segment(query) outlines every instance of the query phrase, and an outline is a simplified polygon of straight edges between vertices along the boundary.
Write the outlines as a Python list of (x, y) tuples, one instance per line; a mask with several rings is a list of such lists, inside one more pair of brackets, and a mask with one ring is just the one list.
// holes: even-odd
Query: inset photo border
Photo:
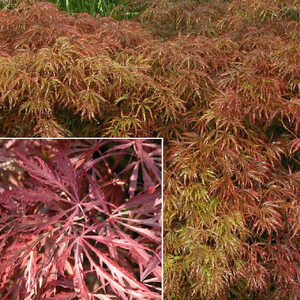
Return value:
[(162, 299), (162, 248), (163, 142), (162, 138), (41, 138), (31, 139), (22, 138), (18, 139), (0, 139), (0, 299), (69, 299), (99, 299), (103, 300), (116, 299)]

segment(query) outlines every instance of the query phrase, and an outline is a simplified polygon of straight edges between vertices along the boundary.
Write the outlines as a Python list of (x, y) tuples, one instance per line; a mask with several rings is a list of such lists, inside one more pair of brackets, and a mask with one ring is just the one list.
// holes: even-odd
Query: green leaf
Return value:
[(117, 99), (114, 100), (115, 103), (118, 104), (122, 101), (128, 99), (128, 94), (126, 94), (122, 96)]

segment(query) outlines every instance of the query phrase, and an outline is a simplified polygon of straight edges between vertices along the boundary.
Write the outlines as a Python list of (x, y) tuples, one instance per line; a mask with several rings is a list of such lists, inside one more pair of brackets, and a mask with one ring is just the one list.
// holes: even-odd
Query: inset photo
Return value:
[(149, 300), (162, 299), (162, 148), (163, 140), (158, 138), (142, 139), (99, 139), (0, 139), (0, 299), (29, 300), (41, 299), (46, 300), (77, 300), (144, 299)]

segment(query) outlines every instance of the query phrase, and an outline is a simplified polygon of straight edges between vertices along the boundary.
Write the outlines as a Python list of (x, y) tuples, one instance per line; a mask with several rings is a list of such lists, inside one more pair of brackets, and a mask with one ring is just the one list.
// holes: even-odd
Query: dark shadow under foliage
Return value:
[(0, 41), (1, 47), (0, 70), (1, 124), (0, 131), (3, 136), (56, 136), (63, 135), (86, 136), (157, 136), (165, 138), (165, 157), (164, 248), (165, 299), (199, 299), (204, 300), (239, 299), (279, 299), (296, 300), (300, 293), (299, 220), (299, 174), (300, 124), (299, 87), (299, 1), (295, 0), (169, 1), (155, 0), (133, 21), (117, 21), (112, 18), (94, 18), (84, 14), (69, 16), (49, 4), (26, 5), (12, 11), (0, 11)]

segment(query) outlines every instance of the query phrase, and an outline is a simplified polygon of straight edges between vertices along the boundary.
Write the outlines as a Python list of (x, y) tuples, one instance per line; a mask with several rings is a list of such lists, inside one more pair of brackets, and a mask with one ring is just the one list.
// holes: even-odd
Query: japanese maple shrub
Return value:
[[(110, 17), (96, 18), (83, 14), (69, 16), (51, 4), (32, 0), (26, 0), (14, 10), (0, 10), (0, 136), (112, 136), (116, 137), (143, 136), (161, 136), (165, 140), (164, 241), (164, 297), (169, 300), (298, 300), (300, 292), (300, 224), (299, 219), (300, 137), (299, 72), (300, 59), (299, 0), (153, 0), (135, 19), (118, 21)], [(3, 178), (4, 182), (14, 180), (8, 176)], [(108, 185), (105, 192), (109, 193), (113, 185)], [(135, 169), (139, 176), (147, 177)]]
[(0, 216), (0, 298), (17, 300), (30, 299), (102, 299), (161, 299), (161, 140), (124, 139), (72, 140), (5, 140), (0, 142), (1, 173)]

